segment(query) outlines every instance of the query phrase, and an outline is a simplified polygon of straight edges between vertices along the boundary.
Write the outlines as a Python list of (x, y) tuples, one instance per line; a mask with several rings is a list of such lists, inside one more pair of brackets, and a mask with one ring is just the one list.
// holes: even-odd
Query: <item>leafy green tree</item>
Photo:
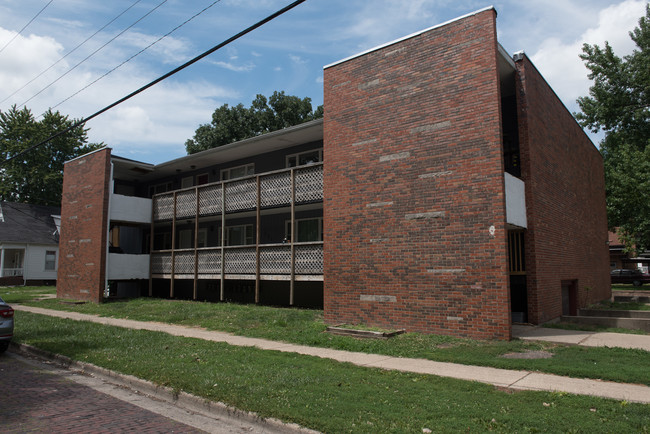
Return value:
[(592, 132), (605, 131), (605, 137), (600, 146), (604, 161), (607, 196), (608, 223), (611, 229), (618, 228), (629, 250), (646, 250), (650, 244), (650, 5), (646, 5), (646, 15), (639, 20), (639, 26), (629, 33), (636, 46), (632, 54), (619, 58), (606, 41), (604, 48), (594, 45), (584, 44), (581, 57), (590, 71), (589, 77), (593, 82), (588, 96), (579, 98), (578, 103), (582, 112), (575, 115), (583, 127), (589, 128)]
[(60, 206), (63, 181), (63, 165), (66, 161), (101, 147), (101, 144), (87, 144), (87, 130), (81, 125), (39, 147), (32, 150), (21, 156), (10, 161), (5, 161), (34, 145), (71, 126), (78, 122), (58, 113), (48, 110), (40, 121), (36, 120), (29, 109), (25, 108), (19, 110), (14, 106), (5, 112), (0, 111), (0, 200), (54, 206)]
[(214, 111), (211, 123), (199, 125), (193, 138), (186, 141), (185, 145), (188, 155), (273, 131), (285, 128), (315, 119), (323, 117), (323, 109), (321, 105), (312, 111), (311, 99), (307, 97), (302, 99), (295, 96), (285, 95), (284, 91), (276, 91), (267, 99), (264, 95), (258, 94), (248, 109), (241, 104), (231, 107), (225, 104)]

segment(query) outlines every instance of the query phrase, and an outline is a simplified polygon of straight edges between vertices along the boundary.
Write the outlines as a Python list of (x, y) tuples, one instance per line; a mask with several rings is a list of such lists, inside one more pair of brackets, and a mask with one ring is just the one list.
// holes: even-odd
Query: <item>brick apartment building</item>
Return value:
[(107, 147), (65, 163), (57, 296), (99, 302), (105, 297), (144, 295), (218, 301), (222, 300), (323, 307), (327, 323), (363, 324), (479, 338), (511, 338), (511, 322), (543, 323), (610, 296), (603, 167), (600, 154), (524, 53), (509, 56), (496, 40), (496, 10), (487, 8), (326, 66), (324, 72), (325, 118), (156, 165), (120, 158)]

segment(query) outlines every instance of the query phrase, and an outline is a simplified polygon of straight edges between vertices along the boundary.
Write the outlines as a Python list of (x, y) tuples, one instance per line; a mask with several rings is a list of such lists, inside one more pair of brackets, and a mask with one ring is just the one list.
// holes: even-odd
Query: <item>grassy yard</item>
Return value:
[[(650, 372), (647, 368), (648, 352), (640, 350), (609, 348), (590, 348), (514, 340), (509, 342), (499, 341), (481, 341), (444, 336), (408, 333), (386, 340), (366, 340), (327, 334), (320, 310), (295, 309), (223, 303), (210, 303), (142, 298), (125, 301), (114, 301), (101, 304), (67, 304), (55, 299), (25, 302), (32, 306), (144, 321), (155, 321), (229, 332), (237, 335), (283, 341), (305, 345), (363, 352), (510, 369), (533, 370), (581, 378), (591, 378), (623, 382), (650, 384)], [(539, 350), (551, 352), (553, 357), (549, 359), (515, 359), (500, 357), (509, 353), (522, 353)], [(6, 298), (22, 297), (15, 292)], [(5, 289), (0, 289), (0, 295), (5, 299)]]
[[(314, 357), (237, 347), (194, 339), (175, 337), (164, 333), (132, 330), (79, 321), (65, 320), (18, 311), (16, 341), (144, 379), (257, 413), (264, 417), (274, 417), (326, 432), (405, 432), (422, 433), (425, 428), (435, 432), (619, 432), (650, 432), (650, 406), (561, 393), (525, 392), (510, 393), (487, 385), (437, 377), (358, 367)], [(273, 316), (264, 308), (214, 304), (210, 310), (203, 306), (200, 311), (223, 318), (209, 320), (254, 334), (252, 330), (265, 329), (252, 324), (276, 318), (270, 329), (288, 331), (306, 323), (317, 329), (319, 311), (279, 310)], [(98, 309), (115, 309), (130, 317), (133, 311), (152, 303), (152, 309), (142, 315), (151, 319), (167, 317), (189, 324), (202, 321), (200, 314), (192, 319), (185, 319), (185, 303), (149, 300), (124, 303), (110, 303)], [(461, 346), (466, 354), (490, 352), (488, 344), (434, 337), (431, 341), (417, 336), (407, 336), (409, 344), (401, 343), (398, 347), (410, 347), (420, 340)], [(75, 306), (80, 310), (92, 310), (90, 306)], [(325, 340), (334, 339), (319, 331)], [(349, 345), (364, 344), (352, 339)], [(430, 348), (434, 353), (444, 348)], [(588, 363), (581, 359), (574, 364)]]
[(612, 284), (611, 287), (612, 291), (646, 291), (650, 292), (650, 285), (646, 284), (638, 287), (633, 286), (632, 284)]

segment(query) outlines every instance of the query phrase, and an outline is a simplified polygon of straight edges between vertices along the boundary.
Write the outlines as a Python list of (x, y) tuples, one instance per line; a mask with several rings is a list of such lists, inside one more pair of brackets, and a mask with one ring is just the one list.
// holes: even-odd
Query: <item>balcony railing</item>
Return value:
[(184, 278), (221, 278), (222, 271), (226, 278), (254, 279), (267, 277), (275, 279), (284, 275), (288, 278), (292, 275), (292, 263), (294, 277), (299, 280), (301, 275), (323, 275), (323, 242), (309, 242), (307, 243), (282, 244), (271, 244), (259, 245), (259, 251), (255, 245), (239, 246), (215, 247), (192, 249), (184, 249), (153, 252), (151, 256), (151, 272), (153, 276)]
[(203, 185), (156, 195), (153, 198), (153, 221), (160, 221), (195, 217), (198, 209), (198, 216), (205, 216), (221, 214), (225, 208), (225, 213), (250, 210), (257, 208), (267, 208), (291, 205), (293, 196), (296, 204), (301, 204), (322, 201), (323, 197), (323, 166), (321, 162), (310, 166), (287, 169), (226, 181)]
[(2, 277), (4, 277), (23, 276), (23, 268), (4, 268), (2, 271)]

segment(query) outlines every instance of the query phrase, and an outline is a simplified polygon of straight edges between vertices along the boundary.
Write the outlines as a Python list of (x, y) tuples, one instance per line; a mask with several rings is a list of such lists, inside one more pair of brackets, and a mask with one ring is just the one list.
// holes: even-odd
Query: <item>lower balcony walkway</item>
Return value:
[[(75, 320), (87, 321), (126, 328), (163, 332), (176, 336), (188, 337), (226, 343), (230, 345), (241, 346), (313, 356), (351, 363), (358, 366), (408, 372), (474, 381), (517, 390), (524, 390), (558, 392), (601, 397), (625, 401), (650, 404), (650, 387), (644, 385), (619, 383), (589, 379), (582, 379), (522, 370), (513, 370), (433, 361), (421, 359), (402, 358), (376, 354), (362, 353), (300, 345), (263, 339), (238, 336), (223, 332), (203, 330), (195, 328), (154, 322), (146, 322), (124, 319), (100, 317), (92, 315), (23, 306), (13, 306), (17, 310)], [(599, 346), (618, 346), (631, 335), (612, 333), (593, 333), (601, 336)], [(543, 337), (535, 337), (535, 327), (517, 329), (517, 333), (522, 340), (526, 338), (544, 340)], [(639, 340), (641, 349), (650, 349), (650, 336), (636, 336)], [(581, 334), (585, 332), (575, 332)]]

